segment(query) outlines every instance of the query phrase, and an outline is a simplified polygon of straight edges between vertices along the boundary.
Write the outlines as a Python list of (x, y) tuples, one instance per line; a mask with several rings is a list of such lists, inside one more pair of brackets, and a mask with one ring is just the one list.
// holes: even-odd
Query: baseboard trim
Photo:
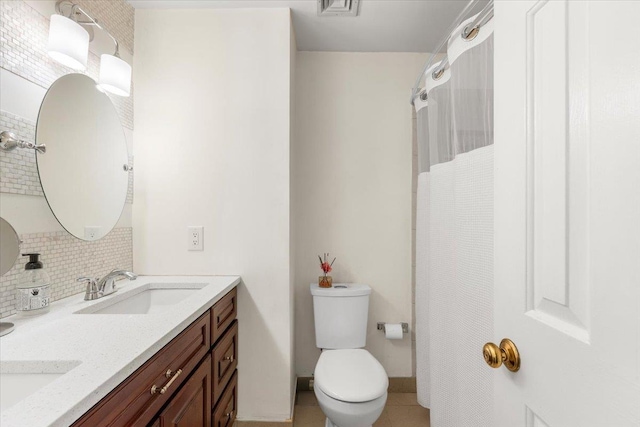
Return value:
[(314, 377), (298, 377), (297, 380), (297, 391), (311, 391), (310, 382), (313, 378)]
[[(388, 392), (393, 393), (416, 393), (417, 389), (416, 384), (416, 377), (393, 377), (389, 379), (389, 385)], [(310, 380), (314, 377), (297, 377), (297, 391), (311, 391)]]
[(389, 384), (388, 393), (417, 393), (416, 378), (414, 377), (395, 377), (389, 379)]

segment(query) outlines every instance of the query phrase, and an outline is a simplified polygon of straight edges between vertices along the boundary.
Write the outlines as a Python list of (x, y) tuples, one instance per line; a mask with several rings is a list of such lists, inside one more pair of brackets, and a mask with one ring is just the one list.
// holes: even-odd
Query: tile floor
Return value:
[[(373, 427), (430, 427), (429, 410), (418, 406), (415, 393), (389, 393), (385, 408), (381, 416)], [(324, 427), (325, 417), (318, 405), (314, 393), (311, 391), (298, 392), (295, 409), (295, 418), (294, 427)]]

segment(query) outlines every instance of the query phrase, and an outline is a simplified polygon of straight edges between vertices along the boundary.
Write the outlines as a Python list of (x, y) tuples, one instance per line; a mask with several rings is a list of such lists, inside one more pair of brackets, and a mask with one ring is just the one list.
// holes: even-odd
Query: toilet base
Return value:
[[(326, 418), (325, 425), (325, 427), (340, 427), (336, 425), (329, 419), (329, 418)], [(362, 426), (365, 427), (373, 427), (371, 426)]]

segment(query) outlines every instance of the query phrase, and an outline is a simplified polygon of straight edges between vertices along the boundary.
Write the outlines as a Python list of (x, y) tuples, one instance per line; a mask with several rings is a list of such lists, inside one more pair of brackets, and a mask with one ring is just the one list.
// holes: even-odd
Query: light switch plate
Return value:
[(188, 251), (203, 251), (203, 237), (204, 226), (187, 226), (188, 232)]

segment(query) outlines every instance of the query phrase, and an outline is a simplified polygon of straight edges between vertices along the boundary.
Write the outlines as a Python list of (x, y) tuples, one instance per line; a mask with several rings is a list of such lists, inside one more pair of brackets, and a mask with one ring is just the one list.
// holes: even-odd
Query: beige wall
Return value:
[[(136, 53), (134, 77), (137, 102), (135, 107), (136, 203), (134, 209), (134, 263), (136, 272), (143, 274), (239, 274), (245, 282), (239, 289), (240, 354), (239, 361), (239, 420), (280, 420), (290, 419), (292, 397), (292, 324), (290, 226), (290, 135), (291, 25), (289, 9), (201, 10), (141, 10), (136, 11)], [(204, 226), (204, 252), (187, 252), (187, 226)]]
[(309, 283), (317, 280), (319, 273), (317, 254), (328, 252), (337, 257), (333, 273), (334, 281), (368, 283), (373, 289), (370, 305), (367, 348), (384, 366), (391, 377), (412, 376), (412, 344), (410, 336), (401, 341), (388, 341), (375, 326), (378, 321), (412, 323), (412, 111), (409, 100), (411, 86), (427, 58), (427, 54), (401, 53), (344, 53), (298, 52), (296, 71), (296, 106), (292, 180), (294, 205), (295, 277), (296, 370), (299, 377), (312, 375), (320, 351), (315, 346), (312, 301), (309, 291)]

